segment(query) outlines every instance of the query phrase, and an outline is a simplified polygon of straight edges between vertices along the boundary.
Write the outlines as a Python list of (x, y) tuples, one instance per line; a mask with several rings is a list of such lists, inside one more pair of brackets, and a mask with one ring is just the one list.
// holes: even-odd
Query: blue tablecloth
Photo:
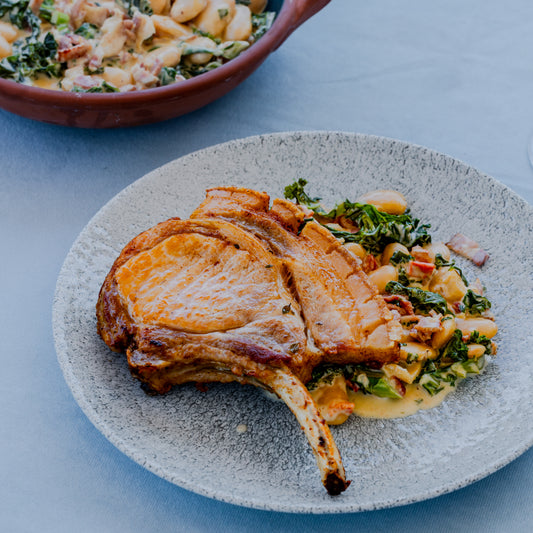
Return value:
[(56, 278), (72, 242), (91, 216), (120, 190), (149, 171), (184, 154), (223, 141), (261, 133), (295, 130), (338, 130), (382, 135), (420, 144), (462, 160), (501, 181), (533, 204), (533, 171), (526, 151), (533, 134), (533, 3), (527, 0), (413, 1), (356, 2), (352, 0), (336, 0), (302, 26), (251, 77), (231, 93), (211, 105), (182, 118), (150, 126), (114, 131), (76, 130), (37, 123), (0, 111), (1, 332), (2, 382), (0, 389), (0, 531), (10, 532), (211, 532), (286, 531), (533, 532), (533, 449), (498, 472), (462, 490), (424, 502), (386, 510), (344, 515), (293, 515), (240, 508), (195, 495), (158, 478), (120, 453), (94, 428), (76, 404), (58, 366), (52, 338), (51, 311)]

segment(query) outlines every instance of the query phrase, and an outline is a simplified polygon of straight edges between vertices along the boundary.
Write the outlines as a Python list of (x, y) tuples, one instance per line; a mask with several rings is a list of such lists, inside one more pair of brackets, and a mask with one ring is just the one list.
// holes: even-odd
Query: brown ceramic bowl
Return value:
[(27, 86), (8, 80), (0, 79), (0, 107), (24, 117), (59, 125), (87, 128), (110, 128), (132, 126), (157, 122), (185, 114), (204, 106), (229, 92), (258, 68), (270, 53), (279, 47), (296, 28), (325, 6), (331, 0), (271, 0), (268, 7), (278, 12), (275, 22), (267, 33), (256, 43), (236, 58), (216, 69), (181, 83), (157, 88), (125, 93), (92, 94), (63, 92)]

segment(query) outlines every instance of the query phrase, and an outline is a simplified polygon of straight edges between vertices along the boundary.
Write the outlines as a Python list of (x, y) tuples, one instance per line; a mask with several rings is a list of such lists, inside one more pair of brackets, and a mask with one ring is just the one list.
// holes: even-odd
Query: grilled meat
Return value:
[(330, 494), (338, 494), (349, 486), (340, 457), (328, 427), (304, 385), (316, 365), (325, 362), (341, 363), (397, 360), (399, 327), (384, 302), (361, 269), (358, 261), (325, 229), (315, 222), (306, 220), (306, 213), (298, 206), (283, 200), (274, 200), (271, 207), (268, 195), (247, 189), (226, 187), (209, 190), (206, 199), (187, 221), (174, 218), (161, 223), (134, 238), (123, 250), (104, 281), (97, 304), (98, 332), (110, 348), (126, 352), (131, 373), (152, 393), (165, 393), (174, 385), (188, 382), (235, 381), (262, 387), (277, 394), (295, 414), (314, 451), (325, 487)]

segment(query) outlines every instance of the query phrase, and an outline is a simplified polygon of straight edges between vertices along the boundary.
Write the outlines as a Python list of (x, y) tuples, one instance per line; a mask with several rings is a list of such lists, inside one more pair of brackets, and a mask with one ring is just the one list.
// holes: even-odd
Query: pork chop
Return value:
[(208, 191), (206, 200), (188, 220), (169, 219), (138, 235), (124, 249), (114, 263), (101, 288), (97, 305), (97, 324), (99, 334), (111, 349), (126, 352), (130, 370), (148, 392), (163, 394), (175, 385), (187, 382), (235, 381), (260, 386), (277, 394), (295, 414), (314, 451), (324, 485), (330, 494), (338, 494), (348, 487), (340, 456), (329, 429), (304, 384), (310, 378), (313, 368), (323, 362), (390, 362), (398, 359), (398, 325), (353, 256), (325, 229), (313, 221), (306, 221), (306, 213), (298, 206), (283, 200), (275, 200), (270, 208), (269, 195), (241, 188), (219, 188)]

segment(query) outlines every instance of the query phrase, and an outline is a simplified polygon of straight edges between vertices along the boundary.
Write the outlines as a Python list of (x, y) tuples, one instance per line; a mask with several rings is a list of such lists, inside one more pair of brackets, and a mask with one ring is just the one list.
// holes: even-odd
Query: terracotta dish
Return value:
[(223, 96), (244, 80), (261, 65), (268, 55), (279, 47), (295, 29), (325, 6), (331, 0), (270, 0), (268, 9), (275, 10), (278, 14), (270, 30), (255, 44), (236, 58), (216, 69), (178, 84), (126, 93), (115, 93), (95, 94), (63, 92), (22, 85), (9, 80), (0, 79), (0, 107), (24, 117), (59, 125), (87, 128), (110, 128), (142, 125), (177, 117), (202, 107)]

